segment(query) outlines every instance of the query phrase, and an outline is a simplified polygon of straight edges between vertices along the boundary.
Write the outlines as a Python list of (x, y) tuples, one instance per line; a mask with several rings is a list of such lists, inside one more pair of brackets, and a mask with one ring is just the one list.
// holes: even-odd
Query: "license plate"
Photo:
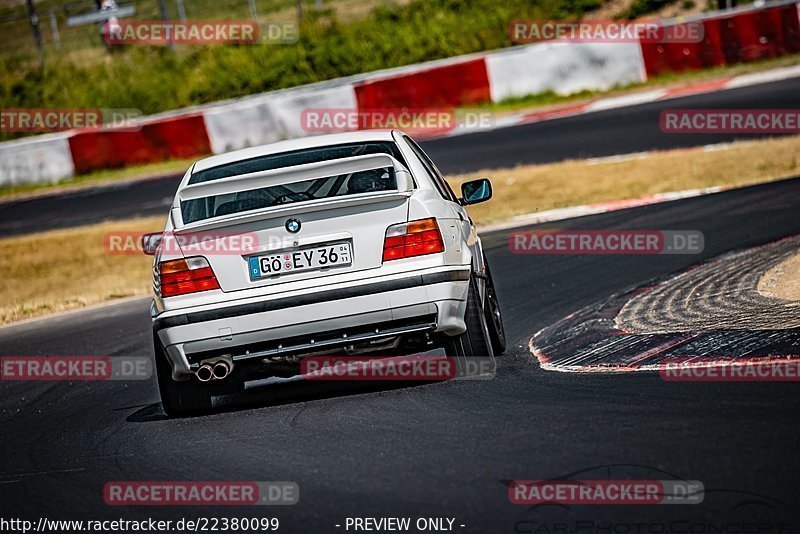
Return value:
[(251, 280), (275, 275), (321, 269), (326, 267), (351, 265), (352, 261), (351, 246), (349, 242), (343, 242), (320, 246), (311, 247), (290, 251), (284, 251), (262, 256), (254, 256), (249, 258), (249, 271)]

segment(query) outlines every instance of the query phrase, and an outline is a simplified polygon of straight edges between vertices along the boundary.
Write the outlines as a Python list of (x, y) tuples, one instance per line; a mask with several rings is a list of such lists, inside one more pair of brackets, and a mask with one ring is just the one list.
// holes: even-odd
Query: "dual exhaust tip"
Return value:
[(200, 366), (195, 373), (197, 379), (201, 382), (208, 382), (212, 380), (221, 380), (226, 378), (233, 370), (233, 363), (230, 357), (225, 356), (212, 360), (208, 360), (201, 362)]

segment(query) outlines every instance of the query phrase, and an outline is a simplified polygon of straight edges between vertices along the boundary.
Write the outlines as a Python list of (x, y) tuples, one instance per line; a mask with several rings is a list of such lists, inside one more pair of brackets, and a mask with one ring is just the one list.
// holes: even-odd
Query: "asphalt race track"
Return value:
[[(494, 379), (372, 390), (310, 388), (262, 389), (231, 400), (222, 412), (199, 418), (169, 420), (162, 415), (154, 378), (147, 382), (1, 382), (0, 507), (25, 518), (82, 519), (272, 516), (281, 519), (281, 532), (343, 532), (346, 517), (455, 517), (455, 532), (781, 532), (800, 532), (798, 383), (669, 383), (652, 372), (605, 375), (543, 371), (527, 349), (532, 334), (585, 306), (718, 255), (800, 233), (800, 178), (705, 196), (565, 221), (559, 227), (577, 229), (693, 229), (705, 233), (705, 249), (701, 255), (561, 256), (514, 255), (507, 249), (507, 231), (484, 236), (504, 315), (510, 344)], [(144, 299), (0, 329), (0, 355), (151, 355), (147, 303)], [(704, 500), (701, 504), (656, 506), (528, 506), (509, 503), (506, 481), (563, 478), (591, 472), (590, 478), (689, 479), (704, 483)], [(114, 480), (235, 480), (296, 481), (300, 488), (300, 502), (294, 506), (237, 508), (109, 507), (102, 501), (103, 484)], [(575, 118), (554, 129), (571, 128)], [(631, 135), (632, 146), (642, 141)]]
[[(787, 80), (570, 117), (490, 131), (428, 141), (422, 145), (445, 173), (464, 172), (513, 166), (517, 164), (554, 162), (568, 159), (617, 155), (656, 149), (665, 149), (705, 145), (758, 136), (743, 134), (666, 134), (659, 129), (659, 115), (662, 110), (683, 108), (702, 109), (792, 109), (796, 107), (800, 93), (800, 77)], [(142, 215), (165, 215), (182, 172), (166, 178), (92, 188), (54, 196), (0, 203), (0, 237)]]

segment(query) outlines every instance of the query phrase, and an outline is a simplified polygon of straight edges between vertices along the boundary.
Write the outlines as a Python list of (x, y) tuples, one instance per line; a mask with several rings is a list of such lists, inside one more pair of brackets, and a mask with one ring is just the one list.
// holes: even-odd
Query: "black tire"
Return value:
[(470, 279), (465, 316), (466, 330), (463, 334), (449, 338), (446, 349), (449, 356), (476, 358), (480, 357), (493, 358), (494, 354), (484, 311), (480, 304), (478, 292), (473, 279)]
[(486, 295), (484, 308), (490, 337), (495, 356), (499, 356), (505, 352), (506, 348), (506, 337), (499, 304), (488, 262), (484, 257), (484, 262), (486, 269)]
[(158, 384), (164, 412), (170, 416), (197, 415), (209, 411), (212, 406), (212, 397), (208, 388), (201, 383), (197, 382), (194, 378), (181, 382), (173, 380), (171, 374), (171, 367), (167, 359), (168, 358), (158, 339), (154, 336), (155, 365), (157, 374)]

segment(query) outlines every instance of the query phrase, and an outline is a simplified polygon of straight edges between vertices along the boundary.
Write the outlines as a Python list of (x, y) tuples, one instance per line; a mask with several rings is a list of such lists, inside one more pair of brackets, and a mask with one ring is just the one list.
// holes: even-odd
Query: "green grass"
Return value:
[[(40, 19), (40, 30), (46, 56), (56, 58), (63, 53), (72, 53), (92, 48), (102, 51), (104, 47), (100, 38), (98, 24), (71, 26), (67, 24), (67, 16), (92, 11), (94, 0), (33, 0)], [(3, 45), (0, 54), (9, 55), (14, 51), (35, 52), (35, 44), (27, 17), (27, 10), (24, 0), (0, 0), (0, 41)], [(226, 19), (231, 20), (250, 20), (250, 14), (247, 0), (183, 0), (187, 19), (196, 20)], [(133, 18), (137, 20), (161, 20), (158, 0), (117, 0), (120, 6), (134, 5), (136, 12)], [(255, 0), (258, 18), (264, 20), (285, 10), (293, 10), (297, 0)], [(179, 19), (176, 0), (165, 0), (168, 19)], [(55, 46), (50, 17), (51, 10), (55, 15), (61, 42), (61, 49)], [(351, 2), (375, 3), (383, 0), (326, 0), (327, 5)], [(310, 9), (316, 0), (303, 0), (305, 9)]]
[[(517, 97), (511, 97), (495, 103), (489, 102), (471, 107), (470, 109), (484, 110), (498, 112), (508, 112), (517, 111), (539, 106), (545, 106), (590, 98), (608, 92), (586, 90), (566, 95), (560, 95), (550, 90), (545, 92)], [(618, 88), (623, 90), (643, 85), (644, 84), (633, 84), (622, 88)]]
[(621, 14), (620, 18), (626, 19), (630, 19), (642, 17), (642, 16), (659, 10), (675, 2), (672, 0), (634, 0), (630, 7)]
[[(505, 0), (415, 0), (403, 6), (381, 2), (367, 18), (345, 22), (333, 8), (307, 12), (300, 26), (298, 43), (285, 45), (199, 46), (178, 47), (173, 51), (162, 47), (130, 46), (118, 53), (104, 53), (100, 61), (66, 55), (47, 61), (45, 70), (39, 69), (35, 54), (22, 50), (18, 53), (5, 54), (0, 62), (0, 107), (133, 108), (147, 114), (376, 70), (480, 51), (511, 46), (508, 21), (521, 18), (543, 19), (579, 17), (585, 9), (597, 6), (600, 0)], [(6, 37), (0, 37), (5, 49)]]

